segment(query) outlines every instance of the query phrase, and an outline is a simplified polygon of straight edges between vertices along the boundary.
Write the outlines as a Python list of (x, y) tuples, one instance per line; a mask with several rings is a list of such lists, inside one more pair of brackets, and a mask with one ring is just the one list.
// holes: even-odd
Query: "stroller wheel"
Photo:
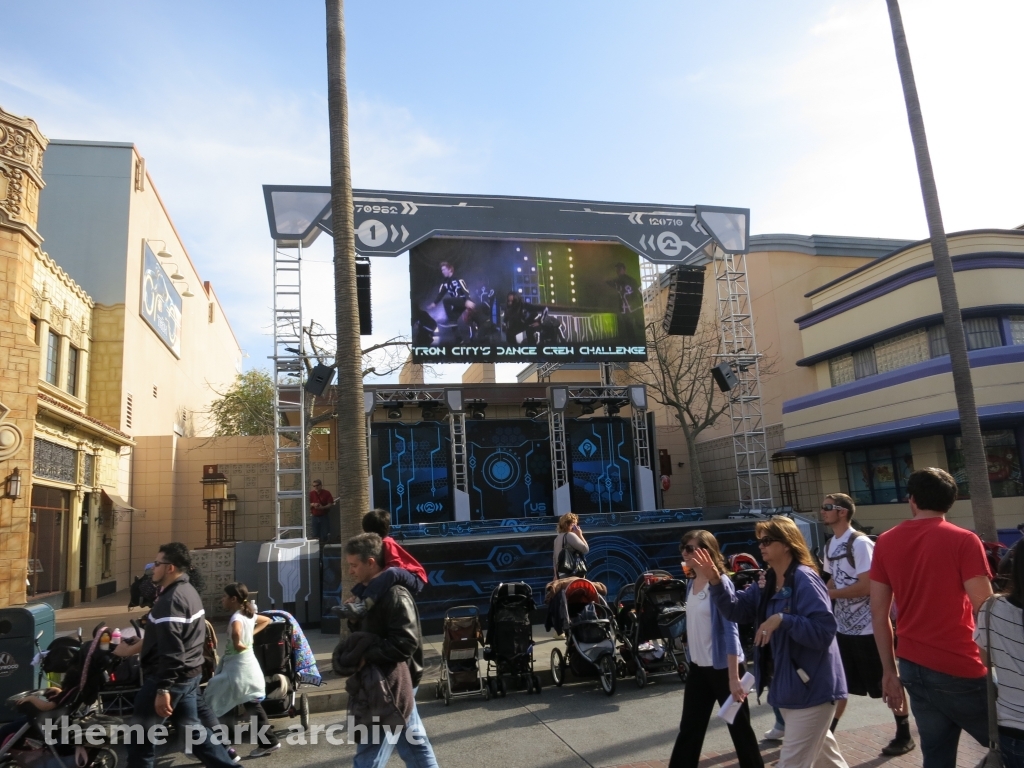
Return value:
[(685, 683), (688, 677), (688, 665), (684, 662), (679, 664), (677, 671), (680, 678), (681, 682)]
[(435, 699), (441, 699), (441, 684), (439, 680), (435, 685)]
[(506, 685), (504, 675), (498, 675), (496, 682), (496, 690), (498, 696), (504, 698), (507, 693)]
[(98, 750), (91, 764), (92, 768), (116, 768), (118, 761), (116, 752), (112, 749), (104, 747)]
[(491, 690), (491, 684), (490, 679), (485, 679), (483, 686), (483, 692), (484, 700), (489, 701), (492, 695)]
[(625, 661), (621, 659), (617, 659), (616, 664), (616, 671), (619, 677), (624, 678), (628, 675), (628, 669)]
[(636, 673), (635, 677), (637, 686), (642, 689), (646, 685), (648, 681), (646, 672), (643, 667), (638, 664)]
[(445, 686), (443, 693), (444, 701), (446, 706), (450, 706), (451, 700), (452, 699), (451, 692), (448, 686)]
[(302, 694), (300, 698), (300, 723), (304, 731), (309, 730), (309, 717), (310, 715), (308, 698), (306, 694)]
[(541, 682), (539, 675), (534, 673), (532, 676), (533, 688), (535, 693), (540, 694), (542, 689)]
[(565, 681), (565, 677), (566, 669), (563, 656), (561, 652), (558, 648), (554, 648), (551, 653), (550, 662), (550, 668), (554, 684), (558, 687), (561, 687)]
[(602, 656), (599, 662), (600, 681), (603, 690), (607, 696), (614, 694), (616, 687), (616, 677), (615, 662), (612, 654), (607, 654)]

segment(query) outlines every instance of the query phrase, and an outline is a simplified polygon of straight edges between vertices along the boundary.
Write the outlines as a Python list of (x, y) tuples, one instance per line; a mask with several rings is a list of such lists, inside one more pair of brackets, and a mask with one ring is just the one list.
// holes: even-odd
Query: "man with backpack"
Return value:
[[(874, 637), (870, 600), (870, 576), (874, 544), (868, 536), (852, 527), (851, 523), (855, 512), (855, 504), (851, 497), (842, 493), (834, 493), (825, 497), (821, 510), (822, 522), (832, 529), (833, 534), (825, 543), (823, 562), (829, 595), (834, 602), (833, 610), (837, 624), (836, 638), (844, 668), (849, 694), (881, 699), (883, 668)], [(881, 752), (888, 756), (904, 755), (916, 746), (910, 732), (908, 710), (905, 702), (894, 714), (896, 722), (896, 736)], [(838, 701), (832, 727), (833, 732), (845, 710), (847, 699)]]

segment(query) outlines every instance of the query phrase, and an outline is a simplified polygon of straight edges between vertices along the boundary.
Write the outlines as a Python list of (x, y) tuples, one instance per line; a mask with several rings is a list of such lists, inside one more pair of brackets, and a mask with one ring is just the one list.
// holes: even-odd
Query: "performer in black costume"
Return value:
[(433, 309), (439, 302), (443, 304), (447, 317), (460, 323), (468, 323), (472, 314), (475, 304), (471, 299), (469, 290), (464, 280), (455, 277), (454, 267), (448, 262), (441, 262), (439, 266), (445, 279), (440, 285), (436, 297), (427, 309)]

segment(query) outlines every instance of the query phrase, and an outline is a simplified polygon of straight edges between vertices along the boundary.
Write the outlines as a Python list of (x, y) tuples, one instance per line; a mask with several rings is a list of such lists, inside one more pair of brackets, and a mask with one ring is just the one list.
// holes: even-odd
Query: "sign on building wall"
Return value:
[(140, 307), (141, 316), (177, 358), (181, 358), (182, 299), (157, 257), (146, 243), (144, 250)]

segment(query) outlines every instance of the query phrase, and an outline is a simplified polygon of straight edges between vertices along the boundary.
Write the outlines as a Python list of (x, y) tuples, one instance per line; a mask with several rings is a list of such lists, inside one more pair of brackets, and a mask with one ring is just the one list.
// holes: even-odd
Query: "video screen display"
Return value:
[(412, 352), (415, 363), (446, 362), (625, 362), (646, 360), (645, 327), (638, 254), (621, 245), (605, 243), (472, 240), (435, 238), (410, 249)]

